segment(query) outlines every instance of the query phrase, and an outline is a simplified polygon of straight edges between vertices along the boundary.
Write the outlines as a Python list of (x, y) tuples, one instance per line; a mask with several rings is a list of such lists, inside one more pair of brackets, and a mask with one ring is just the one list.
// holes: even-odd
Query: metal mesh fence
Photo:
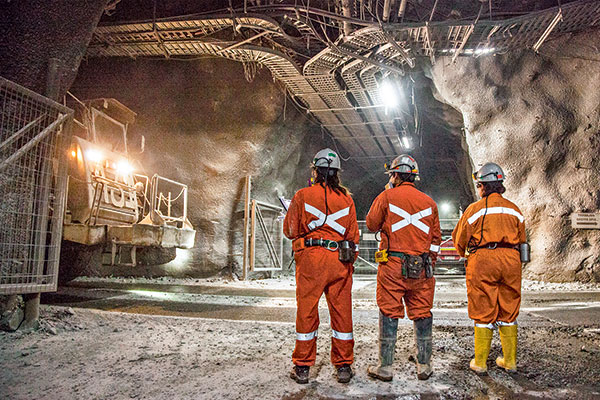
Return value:
[(359, 255), (354, 265), (355, 267), (355, 272), (360, 273), (376, 273), (378, 263), (375, 262), (375, 254), (378, 250), (379, 241), (377, 240), (379, 236), (372, 232), (370, 232), (366, 225), (366, 221), (358, 220), (358, 226), (360, 234), (359, 247)]
[(70, 133), (71, 110), (51, 100), (0, 77), (0, 294), (31, 293), (56, 290), (66, 182), (66, 156)]
[(253, 228), (251, 248), (251, 256), (253, 259), (251, 265), (253, 271), (261, 271), (282, 270), (283, 250), (283, 218), (281, 218), (281, 208), (269, 206), (263, 203), (255, 205), (255, 215), (252, 219)]

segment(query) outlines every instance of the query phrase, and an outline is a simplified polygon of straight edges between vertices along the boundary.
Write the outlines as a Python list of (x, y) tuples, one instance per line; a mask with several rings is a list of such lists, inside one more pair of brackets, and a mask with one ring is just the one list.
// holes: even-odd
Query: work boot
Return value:
[(418, 380), (427, 380), (432, 374), (432, 369), (430, 361), (432, 352), (432, 317), (415, 320), (413, 323), (414, 325), (415, 339), (417, 351), (416, 357), (417, 373)]
[(493, 330), (489, 328), (475, 326), (474, 331), (474, 338), (475, 356), (470, 363), (470, 369), (480, 375), (483, 375), (487, 373), (487, 360), (489, 353), (493, 334)]
[(517, 325), (499, 326), (499, 332), (503, 353), (503, 357), (499, 357), (495, 360), (497, 365), (509, 372), (517, 372), (516, 362), (517, 342)]
[(348, 383), (350, 380), (354, 375), (353, 371), (349, 364), (344, 364), (338, 367), (337, 368), (337, 378), (338, 382), (343, 383)]
[(384, 381), (391, 381), (393, 377), (393, 373), (392, 366), (394, 358), (394, 353), (397, 335), (398, 319), (389, 318), (383, 315), (380, 310), (379, 317), (379, 365), (375, 366), (369, 366), (367, 370), (369, 376)]
[(294, 365), (290, 373), (290, 378), (294, 380), (298, 383), (300, 384), (304, 384), (308, 383), (309, 377), (309, 373), (310, 367), (308, 366), (304, 366)]

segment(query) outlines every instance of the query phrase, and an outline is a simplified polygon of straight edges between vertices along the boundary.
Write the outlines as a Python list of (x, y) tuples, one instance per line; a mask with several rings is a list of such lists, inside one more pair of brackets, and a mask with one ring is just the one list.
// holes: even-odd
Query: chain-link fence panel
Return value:
[(70, 138), (70, 125), (73, 114), (71, 110), (47, 98), (0, 77), (0, 294), (19, 294), (52, 291), (56, 290), (65, 198), (66, 178), (66, 159)]

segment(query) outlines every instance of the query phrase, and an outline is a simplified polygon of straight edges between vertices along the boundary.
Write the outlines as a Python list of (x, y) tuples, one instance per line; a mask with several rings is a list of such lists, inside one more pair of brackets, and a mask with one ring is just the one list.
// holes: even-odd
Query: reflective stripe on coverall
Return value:
[[(339, 262), (338, 251), (331, 251), (323, 247), (314, 246), (295, 252), (296, 268), (296, 292), (297, 308), (296, 329), (297, 335), (292, 360), (295, 365), (308, 366), (314, 365), (316, 357), (316, 340), (319, 323), (318, 304), (320, 298), (324, 292), (329, 308), (332, 332), (331, 362), (336, 366), (352, 363), (354, 342), (352, 324), (352, 300), (351, 295), (353, 265)], [(349, 240), (358, 245), (359, 235), (354, 202), (351, 197), (337, 193), (327, 187), (327, 211), (325, 205), (325, 192), (322, 184), (298, 190), (293, 198), (284, 221), (284, 234), (290, 239), (303, 240), (310, 238), (336, 241)]]
[[(480, 248), (471, 254), (467, 254), (466, 275), (469, 317), (479, 325), (500, 322), (511, 323), (515, 321), (519, 313), (521, 298), (521, 264), (519, 251), (511, 248), (498, 248), (494, 249)], [(474, 245), (483, 246), (492, 243), (503, 243), (517, 245), (526, 241), (524, 219), (521, 212), (517, 206), (497, 193), (487, 196), (487, 209), (485, 198), (471, 204), (461, 217), (452, 234), (453, 241), (459, 254), (464, 257), (469, 247)], [(480, 239), (483, 225), (483, 240)]]
[[(427, 195), (415, 188), (413, 183), (405, 182), (398, 186), (384, 191), (375, 199), (366, 217), (367, 228), (372, 231), (382, 230), (380, 249), (388, 249), (388, 236), (389, 238), (389, 251), (396, 251), (411, 255), (418, 255), (429, 252), (432, 262), (435, 263), (441, 240), (441, 234), (437, 206), (435, 202)], [(404, 318), (404, 303), (408, 317), (412, 320), (431, 317), (435, 285), (435, 277), (425, 278), (425, 271), (422, 271), (421, 279), (408, 279), (402, 275), (402, 259), (390, 256), (388, 262), (379, 264), (377, 276), (377, 303), (382, 313), (389, 318)]]

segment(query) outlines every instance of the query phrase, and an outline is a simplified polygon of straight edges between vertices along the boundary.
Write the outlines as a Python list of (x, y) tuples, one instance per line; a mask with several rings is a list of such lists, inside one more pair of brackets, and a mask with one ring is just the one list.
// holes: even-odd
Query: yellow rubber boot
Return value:
[(470, 369), (479, 374), (487, 374), (487, 360), (491, 345), (493, 330), (488, 328), (475, 326), (474, 331), (474, 336), (475, 356), (470, 363)]
[(509, 326), (500, 326), (499, 329), (500, 338), (503, 352), (503, 357), (499, 357), (495, 360), (497, 365), (509, 372), (517, 372), (516, 362), (517, 342), (517, 325), (511, 325)]

